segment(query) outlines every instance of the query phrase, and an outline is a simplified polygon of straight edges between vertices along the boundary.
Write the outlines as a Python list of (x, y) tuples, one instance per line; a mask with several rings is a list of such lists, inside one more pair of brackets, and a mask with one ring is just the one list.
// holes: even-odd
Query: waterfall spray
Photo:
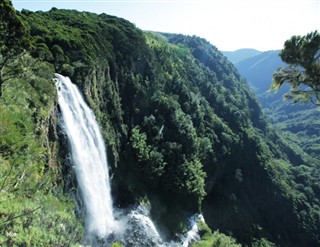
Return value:
[(184, 235), (176, 242), (171, 242), (165, 243), (150, 218), (148, 210), (140, 206), (130, 210), (125, 210), (117, 209), (116, 213), (117, 219), (114, 218), (106, 152), (103, 139), (93, 112), (86, 104), (77, 87), (71, 82), (69, 78), (55, 73), (56, 77), (55, 80), (58, 93), (58, 102), (60, 106), (61, 114), (60, 125), (67, 137), (71, 153), (71, 158), (77, 181), (80, 189), (85, 211), (85, 225), (87, 234), (89, 238), (95, 238), (99, 241), (93, 241), (95, 246), (109, 246), (114, 241), (118, 241), (122, 243), (126, 246), (134, 247), (151, 246), (165, 247), (172, 246), (189, 246), (191, 242), (199, 240), (196, 220), (191, 221), (190, 231)]

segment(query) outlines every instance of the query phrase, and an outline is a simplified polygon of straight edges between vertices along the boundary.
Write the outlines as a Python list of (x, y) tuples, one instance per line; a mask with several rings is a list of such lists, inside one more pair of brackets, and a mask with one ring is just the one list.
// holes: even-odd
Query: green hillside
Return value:
[[(185, 231), (188, 217), (196, 212), (202, 212), (208, 226), (201, 225), (202, 240), (195, 246), (237, 246), (236, 242), (245, 246), (294, 246), (315, 246), (319, 245), (320, 215), (319, 200), (320, 196), (319, 167), (313, 158), (290, 144), (273, 131), (263, 115), (256, 98), (236, 69), (215, 47), (202, 38), (162, 33), (144, 32), (126, 20), (104, 14), (98, 15), (86, 12), (53, 9), (47, 12), (32, 12), (25, 10), (17, 14), (6, 0), (0, 7), (10, 13), (12, 20), (1, 15), (1, 28), (5, 35), (1, 37), (1, 91), (0, 104), (1, 118), (0, 159), (1, 163), (0, 178), (1, 191), (0, 216), (1, 224), (6, 226), (0, 229), (0, 245), (35, 246), (69, 246), (83, 243), (82, 215), (77, 214), (73, 201), (77, 187), (68, 158), (67, 144), (57, 125), (58, 106), (55, 88), (51, 79), (56, 72), (69, 76), (79, 87), (96, 115), (105, 138), (112, 177), (112, 189), (115, 206), (126, 207), (140, 202), (149, 205), (152, 219), (166, 231), (168, 239), (173, 239), (179, 233)], [(30, 44), (26, 47), (19, 42), (23, 38)]]

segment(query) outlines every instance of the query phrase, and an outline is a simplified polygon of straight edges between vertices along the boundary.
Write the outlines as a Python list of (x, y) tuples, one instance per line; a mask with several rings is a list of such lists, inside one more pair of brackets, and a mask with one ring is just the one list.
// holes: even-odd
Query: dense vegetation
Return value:
[[(287, 141), (289, 141), (291, 147), (298, 153), (302, 153), (301, 149), (312, 157), (314, 161), (309, 163), (319, 164), (319, 136), (314, 133), (319, 133), (319, 119), (320, 113), (318, 109), (312, 105), (292, 104), (292, 102), (283, 100), (284, 95), (288, 89), (285, 85), (276, 93), (268, 92), (271, 84), (273, 74), (279, 66), (286, 66), (286, 64), (282, 62), (278, 55), (280, 51), (269, 51), (250, 58), (246, 59), (235, 64), (241, 75), (247, 79), (250, 85), (257, 94), (263, 109), (268, 117), (272, 122), (279, 134), (285, 137)], [(318, 166), (310, 167), (308, 170), (312, 177), (317, 177), (312, 174), (318, 174)]]
[(83, 229), (81, 220), (76, 218), (74, 211), (75, 207), (69, 196), (63, 196), (61, 159), (57, 157), (57, 149), (56, 134), (54, 130), (49, 128), (49, 122), (54, 122), (55, 100), (55, 88), (51, 80), (54, 69), (50, 64), (40, 62), (25, 51), (30, 40), (22, 24), (9, 4), (1, 2), (1, 35), (0, 46), (1, 52), (0, 57), (1, 69), (0, 126), (0, 231), (0, 246), (20, 246), (71, 245), (79, 243), (83, 238)]
[[(6, 165), (6, 169), (1, 169), (1, 182), (7, 189), (1, 189), (2, 200), (0, 206), (1, 220), (5, 224), (16, 215), (23, 214), (16, 220), (9, 221), (13, 230), (3, 229), (1, 243), (8, 244), (15, 240), (17, 244), (41, 245), (45, 241), (54, 244), (81, 242), (81, 221), (75, 221), (75, 215), (70, 212), (72, 205), (62, 191), (71, 192), (77, 187), (70, 178), (70, 169), (66, 163), (65, 143), (61, 135), (59, 139), (55, 130), (57, 113), (55, 90), (50, 79), (55, 71), (69, 76), (82, 90), (88, 102), (95, 111), (106, 140), (113, 177), (112, 182), (115, 204), (121, 207), (143, 201), (150, 205), (152, 218), (165, 228), (169, 237), (185, 229), (187, 216), (200, 210), (210, 228), (233, 236), (242, 244), (256, 246), (273, 246), (272, 242), (282, 246), (315, 246), (319, 243), (317, 237), (320, 227), (320, 215), (319, 200), (320, 195), (319, 172), (315, 172), (312, 159), (295, 151), (269, 127), (262, 113), (257, 100), (232, 64), (213, 46), (203, 39), (189, 36), (143, 32), (125, 20), (103, 14), (99, 15), (85, 12), (52, 9), (48, 12), (31, 12), (25, 10), (17, 14), (31, 47), (17, 46), (27, 50), (23, 56), (14, 56), (11, 64), (6, 63), (5, 72), (9, 75), (14, 70), (19, 70), (14, 76), (2, 84), (1, 109), (6, 117), (1, 119), (1, 162)], [(30, 244), (22, 227), (37, 228), (37, 215), (46, 212), (45, 207), (55, 200), (59, 205), (52, 214), (58, 221), (45, 238), (36, 238)], [(203, 240), (195, 246), (238, 246), (236, 240), (202, 225)], [(59, 232), (59, 224), (68, 229), (74, 224), (77, 228), (72, 235)], [(20, 209), (9, 208), (7, 201), (9, 197)], [(20, 198), (28, 195), (33, 204), (29, 207), (28, 200)], [(24, 238), (18, 242), (17, 237), (20, 233)]]

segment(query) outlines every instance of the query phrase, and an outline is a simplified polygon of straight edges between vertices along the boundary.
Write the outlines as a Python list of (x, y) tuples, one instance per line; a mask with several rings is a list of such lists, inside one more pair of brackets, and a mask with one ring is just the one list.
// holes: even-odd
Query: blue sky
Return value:
[(17, 10), (26, 9), (34, 11), (39, 10), (47, 11), (54, 7), (66, 9), (76, 9), (80, 11), (86, 11), (98, 13), (104, 13), (124, 18), (132, 22), (138, 27), (143, 30), (147, 30), (196, 35), (205, 38), (219, 49), (225, 51), (232, 51), (241, 48), (254, 48), (262, 51), (280, 49), (283, 47), (283, 43), (293, 35), (304, 35), (312, 31), (316, 30), (320, 31), (320, 0), (196, 0), (108, 0), (13, 0), (13, 5)]

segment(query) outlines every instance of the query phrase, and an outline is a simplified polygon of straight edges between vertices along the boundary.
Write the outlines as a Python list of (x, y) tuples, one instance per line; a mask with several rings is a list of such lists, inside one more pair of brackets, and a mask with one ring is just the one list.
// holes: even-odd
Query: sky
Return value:
[(222, 51), (232, 51), (243, 48), (253, 48), (262, 51), (282, 49), (285, 41), (294, 35), (303, 35), (316, 30), (320, 31), (320, 0), (66, 0), (65, 0), (11, 0), (16, 10), (27, 9), (33, 11), (40, 10), (45, 11), (49, 10), (53, 7), (64, 9), (75, 9), (81, 11), (87, 11), (97, 13), (104, 13), (124, 18), (135, 24), (140, 29), (145, 30), (184, 34), (189, 35), (196, 35), (206, 39), (212, 44)]

